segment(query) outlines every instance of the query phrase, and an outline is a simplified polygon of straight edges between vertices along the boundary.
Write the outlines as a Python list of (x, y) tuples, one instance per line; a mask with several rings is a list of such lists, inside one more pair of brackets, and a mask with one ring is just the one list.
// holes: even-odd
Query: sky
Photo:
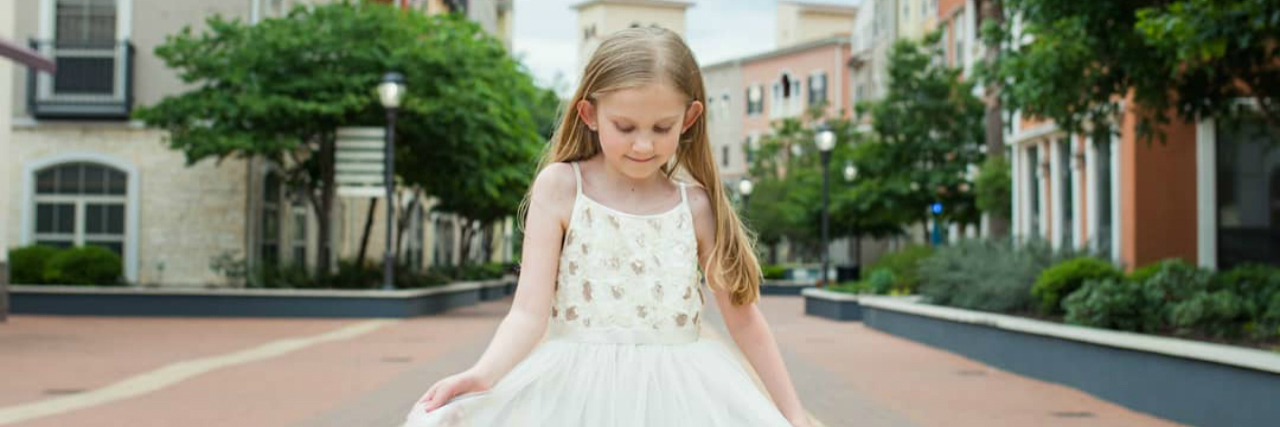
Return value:
[[(693, 0), (694, 6), (686, 11), (686, 38), (700, 64), (705, 65), (774, 49), (776, 28), (775, 0)], [(576, 85), (577, 25), (576, 13), (569, 7), (584, 0), (514, 0), (513, 52), (532, 71), (540, 86), (551, 87), (558, 73), (563, 75), (563, 85)], [(821, 0), (808, 2), (844, 5), (857, 5), (860, 0)], [(564, 91), (573, 88), (556, 88)]]

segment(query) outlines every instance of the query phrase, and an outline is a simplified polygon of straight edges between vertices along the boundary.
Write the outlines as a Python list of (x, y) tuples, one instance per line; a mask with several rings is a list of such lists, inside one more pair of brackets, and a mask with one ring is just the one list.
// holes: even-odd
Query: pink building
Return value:
[(844, 36), (836, 36), (792, 46), (741, 59), (741, 92), (746, 98), (746, 106), (741, 128), (747, 139), (753, 143), (770, 131), (772, 122), (787, 118), (801, 116), (812, 106), (826, 103), (826, 115), (831, 116), (838, 114), (847, 115), (851, 113), (851, 100), (849, 95), (850, 73), (848, 65), (851, 55), (850, 39)]

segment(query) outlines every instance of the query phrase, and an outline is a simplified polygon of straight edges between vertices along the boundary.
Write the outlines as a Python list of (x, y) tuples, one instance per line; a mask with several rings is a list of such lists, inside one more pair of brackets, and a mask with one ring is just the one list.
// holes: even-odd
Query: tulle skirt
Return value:
[(413, 406), (402, 427), (686, 427), (788, 427), (792, 426), (756, 385), (735, 356), (720, 341), (704, 340), (673, 344), (588, 342), (552, 338), (540, 344), (490, 390), (458, 395), (441, 407), (426, 414), (420, 401)]

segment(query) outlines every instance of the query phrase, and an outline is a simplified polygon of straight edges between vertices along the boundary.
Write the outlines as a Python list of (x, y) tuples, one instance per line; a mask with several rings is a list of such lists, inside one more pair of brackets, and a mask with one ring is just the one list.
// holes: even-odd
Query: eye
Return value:
[(619, 125), (615, 123), (615, 128), (619, 131), (623, 133), (629, 133), (635, 130), (635, 126), (629, 127), (625, 127), (621, 125)]
[(664, 128), (660, 127), (655, 127), (654, 130), (657, 133), (661, 134), (665, 134), (669, 132), (672, 128), (673, 127), (668, 127)]

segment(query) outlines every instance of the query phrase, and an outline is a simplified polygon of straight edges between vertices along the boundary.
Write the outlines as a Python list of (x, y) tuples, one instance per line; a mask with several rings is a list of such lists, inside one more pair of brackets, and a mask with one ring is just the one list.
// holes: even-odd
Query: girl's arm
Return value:
[[(711, 274), (705, 274), (730, 335), (759, 376), (769, 394), (784, 416), (795, 425), (809, 425), (806, 413), (799, 399), (767, 322), (756, 303), (739, 306), (734, 306), (727, 291), (720, 288), (719, 283), (712, 283)], [(715, 240), (715, 222), (711, 212), (710, 201), (702, 187), (695, 187), (697, 191), (690, 191), (690, 200), (693, 205), (695, 232), (698, 237), (698, 256), (704, 272), (711, 271), (708, 263)]]
[(493, 385), (530, 353), (544, 335), (550, 314), (563, 236), (576, 190), (573, 171), (568, 163), (552, 163), (539, 174), (532, 185), (531, 199), (525, 226), (520, 273), (512, 307), (501, 323), (488, 347), (470, 371), (479, 376), (486, 384)]

